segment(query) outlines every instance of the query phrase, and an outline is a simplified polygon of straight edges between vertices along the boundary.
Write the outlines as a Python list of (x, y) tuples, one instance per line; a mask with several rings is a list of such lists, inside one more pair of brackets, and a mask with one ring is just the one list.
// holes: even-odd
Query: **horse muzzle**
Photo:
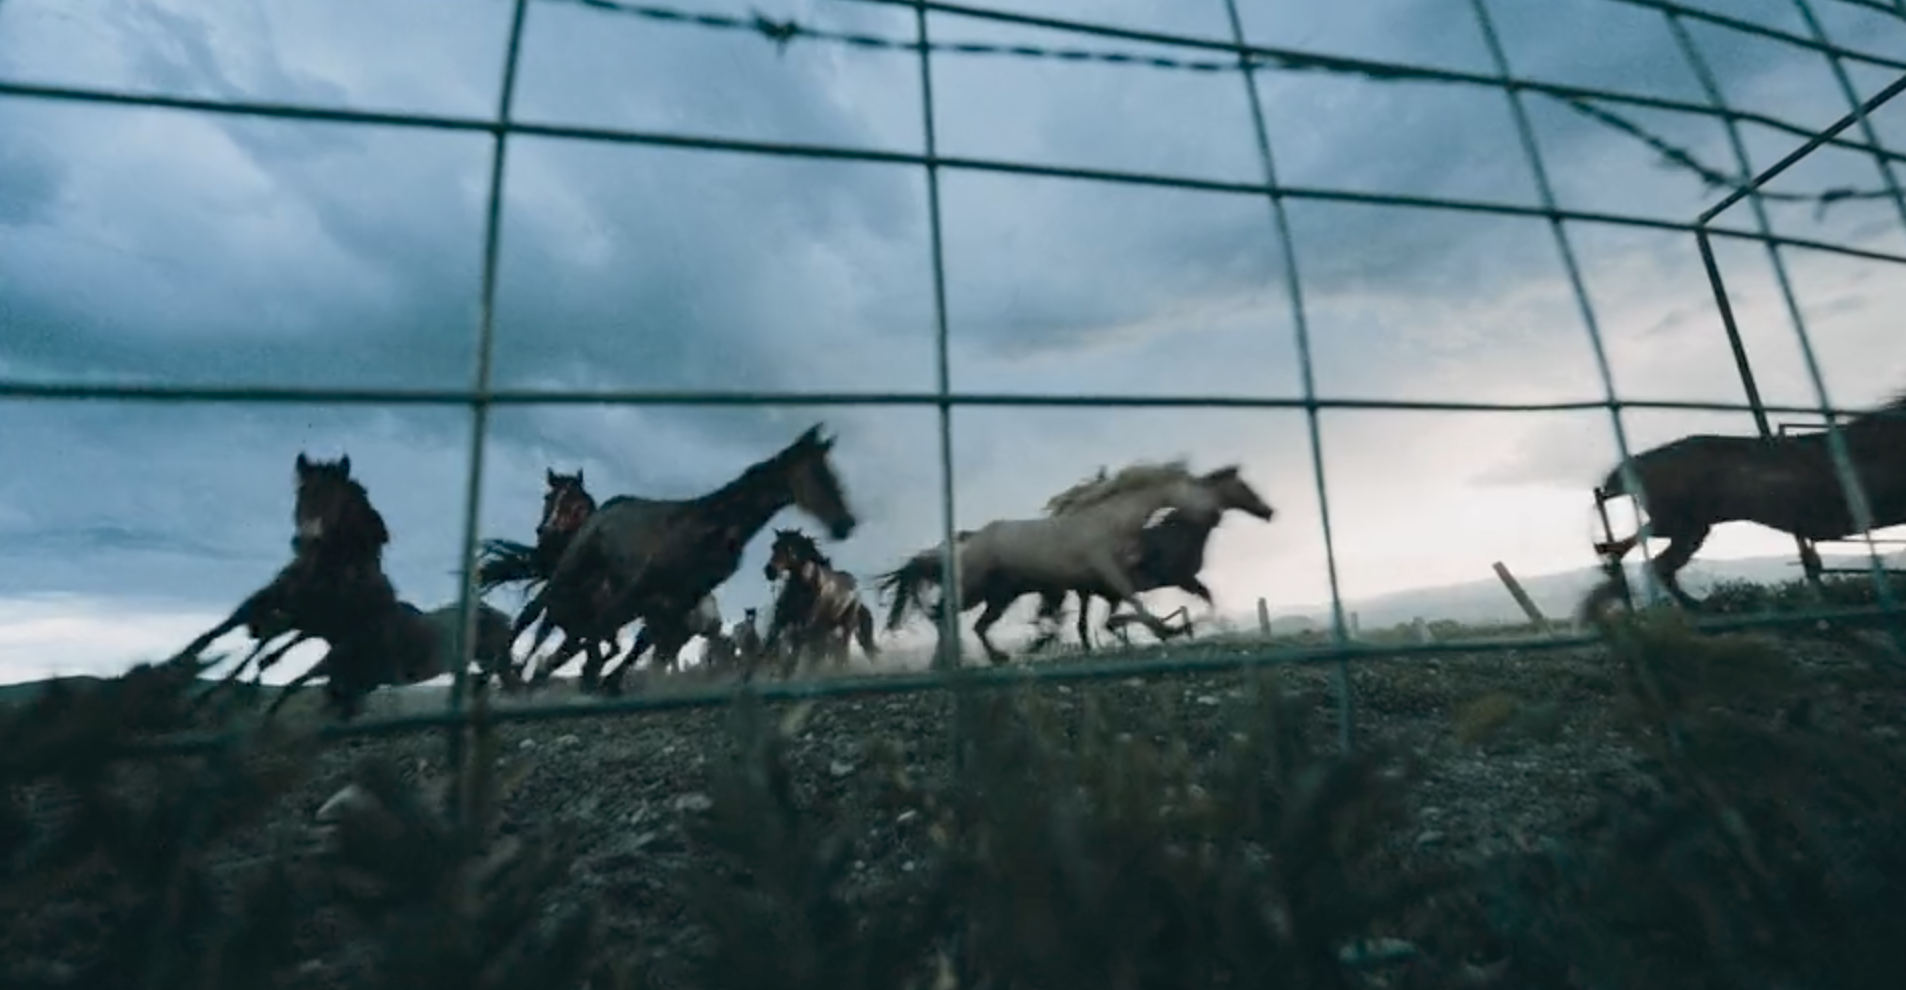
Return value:
[(850, 537), (857, 527), (857, 519), (849, 515), (829, 525), (829, 536), (836, 541), (844, 540)]

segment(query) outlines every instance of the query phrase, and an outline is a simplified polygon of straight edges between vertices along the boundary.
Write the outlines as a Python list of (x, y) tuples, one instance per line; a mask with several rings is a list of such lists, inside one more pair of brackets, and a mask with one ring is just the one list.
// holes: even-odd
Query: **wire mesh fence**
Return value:
[[(474, 378), (462, 388), (327, 388), (231, 384), (197, 385), (0, 380), (0, 398), (14, 400), (216, 402), (462, 406), (472, 412), (461, 532), (463, 640), (474, 630), (480, 489), (493, 409), (544, 404), (746, 406), (914, 406), (937, 412), (942, 585), (949, 597), (942, 633), (959, 649), (961, 607), (951, 575), (956, 518), (952, 412), (956, 407), (1185, 407), (1296, 410), (1305, 417), (1331, 600), (1330, 644), (1306, 649), (1258, 647), (1244, 655), (1053, 663), (990, 670), (886, 675), (752, 686), (769, 699), (934, 690), (952, 683), (1052, 682), (1273, 663), (1335, 664), (1339, 719), (1348, 745), (1353, 711), (1346, 665), (1360, 656), (1565, 648), (1595, 641), (1579, 635), (1375, 645), (1355, 642), (1346, 625), (1319, 416), (1334, 409), (1497, 412), (1605, 411), (1623, 463), (1632, 453), (1623, 410), (1708, 410), (1750, 413), (1768, 437), (1771, 414), (1837, 418), (1790, 271), (1789, 253), (1798, 250), (1897, 264), (1906, 253), (1776, 233), (1766, 204), (1781, 201), (1888, 210), (1906, 226), (1906, 198), (1892, 169), (1906, 154), (1886, 147), (1869, 117), (1906, 88), (1906, 59), (1857, 50), (1828, 38), (1812, 0), (1793, 0), (1803, 32), (1664, 0), (1606, 0), (1662, 19), (1704, 96), (1700, 101), (1566, 84), (1516, 74), (1489, 0), (1471, 0), (1468, 11), (1484, 40), (1491, 71), (1467, 72), (1249, 43), (1236, 0), (1224, 0), (1228, 34), (1212, 37), (1171, 34), (931, 0), (850, 0), (912, 12), (911, 37), (840, 31), (792, 20), (604, 0), (513, 0), (498, 105), (488, 118), (398, 113), (0, 82), (0, 97), (347, 125), (479, 133), (491, 139)], [(494, 384), (501, 220), (511, 140), (538, 138), (910, 166), (926, 178), (934, 315), (934, 387), (926, 390), (810, 391), (507, 388)], [(951, 384), (940, 178), (955, 171), (1225, 193), (1262, 200), (1265, 236), (1280, 246), (1302, 390), (1286, 396), (1005, 393), (955, 390)], [(1597, 401), (1521, 403), (1359, 399), (1321, 394), (1316, 382), (1301, 252), (1292, 234), (1289, 206), (1300, 201), (1522, 217), (1543, 222), (1559, 256), (1602, 393)], [(515, 108), (525, 29), (536, 7), (574, 3), (605, 17), (639, 18), (662, 30), (709, 30), (759, 36), (764, 59), (791, 45), (827, 45), (916, 55), (924, 132), (918, 153), (561, 124), (525, 120)], [(1001, 58), (1115, 65), (1130, 71), (1235, 74), (1249, 104), (1257, 178), (1246, 181), (947, 155), (938, 146), (933, 68), (935, 58)], [(1518, 149), (1539, 193), (1536, 206), (1303, 186), (1280, 181), (1278, 142), (1261, 101), (1257, 80), (1276, 73), (1313, 73), (1486, 89), (1500, 93), (1512, 117)], [(1574, 232), (1585, 224), (1678, 233), (1698, 242), (1746, 399), (1731, 403), (1629, 399), (1616, 390), (1601, 317), (1585, 283)], [(1715, 206), (1689, 221), (1563, 207), (1530, 115), (1536, 102), (1545, 100), (1633, 139), (1719, 194)], [(1824, 125), (1730, 106), (1689, 26), (1693, 23), (1816, 54), (1827, 64), (1848, 107), (1844, 118)], [(1794, 406), (1763, 402), (1734, 319), (1726, 282), (1712, 246), (1718, 240), (1764, 246), (1816, 403)], [(515, 722), (721, 704), (734, 696), (734, 687), (500, 710), (485, 716)], [(1762, 191), (1762, 187), (1822, 147), (1865, 155), (1874, 163), (1874, 184), (1808, 193)], [(1673, 111), (1721, 123), (1733, 161), (1717, 166), (1627, 116), (1638, 110)], [(366, 719), (325, 729), (330, 735), (377, 735), (459, 724), (469, 718), (467, 662), (457, 665), (446, 712)], [(1041, 30), (1076, 38), (1077, 47), (936, 41), (932, 29), (948, 22)], [(1870, 530), (1873, 518), (1838, 430), (1829, 430), (1829, 445), (1855, 520)], [(1793, 152), (1756, 174), (1742, 131), (1752, 126), (1793, 140)], [(1730, 618), (1710, 625), (1741, 628), (1869, 614), (1864, 610), (1837, 610), (1776, 617)], [(1867, 539), (1870, 570), (1883, 610), (1898, 611), (1876, 544)], [(1819, 0), (1906, 19), (1906, 1)], [(1851, 71), (1899, 76), (1864, 96)], [(167, 747), (208, 745), (213, 738), (174, 739)], [(1749, 222), (1723, 222), (1745, 205)]]

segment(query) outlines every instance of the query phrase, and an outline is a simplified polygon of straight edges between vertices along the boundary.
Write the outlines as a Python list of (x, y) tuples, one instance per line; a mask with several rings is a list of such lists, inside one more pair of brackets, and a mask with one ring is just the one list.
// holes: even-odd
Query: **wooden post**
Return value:
[(1271, 636), (1271, 623), (1266, 598), (1260, 597), (1257, 601), (1257, 615), (1261, 633), (1265, 637)]
[(1415, 639), (1420, 643), (1431, 643), (1435, 641), (1435, 637), (1421, 616), (1413, 618), (1411, 625)]
[(1498, 561), (1492, 565), (1495, 572), (1530, 621), (1539, 630), (1546, 632), (1552, 631), (1546, 618), (1513, 575), (1502, 562)]

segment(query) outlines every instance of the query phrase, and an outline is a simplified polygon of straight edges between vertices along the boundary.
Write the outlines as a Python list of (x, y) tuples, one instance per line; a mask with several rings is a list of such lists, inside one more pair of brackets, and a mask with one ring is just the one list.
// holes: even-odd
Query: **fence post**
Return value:
[(1260, 596), (1257, 600), (1257, 616), (1261, 634), (1268, 638), (1271, 633), (1271, 623), (1268, 608), (1267, 600)]
[(1541, 632), (1550, 633), (1554, 632), (1546, 618), (1507, 567), (1501, 561), (1495, 561), (1492, 566), (1495, 572), (1532, 624)]

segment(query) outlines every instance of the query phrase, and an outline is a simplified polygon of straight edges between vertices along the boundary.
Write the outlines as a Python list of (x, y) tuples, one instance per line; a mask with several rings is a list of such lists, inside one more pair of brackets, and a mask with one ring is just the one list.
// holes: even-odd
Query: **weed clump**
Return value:
[[(964, 763), (952, 780), (924, 782), (891, 752), (883, 762), (884, 806), (920, 821), (928, 840), (904, 883), (867, 897), (855, 922), (836, 898), (853, 831), (814, 806), (797, 812), (778, 744), (759, 714), (744, 719), (749, 756), (724, 771), (713, 809), (721, 830), (707, 833), (737, 868), (736, 878), (707, 889), (700, 900), (715, 934), (707, 987), (896, 986), (899, 975), (958, 974), (957, 984), (1014, 987), (1344, 986), (1366, 939), (1405, 928), (1412, 910), (1457, 879), (1452, 873), (1407, 870), (1388, 854), (1408, 827), (1409, 761), (1381, 749), (1328, 757), (1311, 750), (1288, 699), (1271, 692), (1232, 707), (1217, 752), (1200, 760), (1163, 725), (1119, 724), (1089, 694), (1072, 725), (1032, 693), (972, 693), (955, 702)], [(750, 948), (771, 944), (772, 959), (742, 961)]]
[[(199, 667), (149, 667), (85, 687), (58, 686), (0, 717), (1, 902), (17, 922), (4, 934), (4, 987), (560, 988), (1138, 990), (1219, 987), (1604, 990), (1892, 987), (1906, 920), (1906, 762), (1889, 739), (1848, 722), (1847, 694), (1906, 690), (1886, 669), (1827, 686), (1789, 642), (1700, 632), (1672, 612), (1606, 620), (1606, 671), (1594, 672), (1627, 773), (1582, 785), (1591, 814), (1505, 852), (1426, 852), (1415, 816), (1435, 772), (1423, 753), (1367, 738), (1347, 755), (1326, 746), (1322, 714), (1277, 676), (1254, 676), (1188, 692), (1160, 684), (1151, 697), (1122, 685), (980, 690), (908, 700), (910, 737), (862, 742), (853, 772), (813, 772), (813, 704), (778, 713), (745, 692), (701, 746), (703, 806), (638, 864), (645, 884), (678, 903), (677, 973), (604, 936), (610, 903), (572, 879), (589, 823), (547, 826), (521, 794), (534, 760), (506, 759), (481, 702), (447, 772), (419, 782), (385, 743), (313, 782), (319, 752), (343, 744), (278, 732), (132, 761), (120, 757), (185, 728)], [(1562, 677), (1524, 679), (1448, 705), (1449, 749), (1478, 764), (1565, 758), (1566, 689)], [(270, 823), (294, 788), (319, 809), (319, 843)]]
[(560, 841), (494, 840), (496, 799), (509, 781), (493, 772), (494, 734), (479, 723), (465, 749), (469, 759), (426, 799), (374, 757), (356, 768), (352, 789), (363, 799), (331, 825), (330, 842), (314, 856), (307, 842), (285, 836), (262, 857), (231, 857), (230, 841), (257, 825), (302, 777), (321, 744), (315, 736), (253, 735), (207, 740), (193, 752), (154, 747), (157, 735), (193, 729), (203, 661), (138, 666), (121, 677), (76, 685), (53, 681), (30, 701), (0, 713), (0, 909), (9, 917), (0, 987), (240, 989), (305, 985), (324, 965), (309, 956), (309, 924), (325, 910), (347, 909), (365, 923), (357, 944), (372, 964), (352, 979), (357, 986), (525, 988), (580, 987), (589, 964), (593, 916), (586, 909), (548, 914), (544, 896), (568, 865)]
[(1597, 812), (1556, 850), (1480, 864), (1491, 933), (1506, 947), (1516, 985), (1600, 988), (1878, 987), (1898, 981), (1893, 949), (1906, 934), (1906, 918), (1896, 909), (1906, 894), (1906, 789), (1906, 762), (1874, 740), (1815, 720), (1805, 684), (1789, 659), (1763, 641), (1737, 636), (1697, 636), (1675, 615), (1661, 615), (1614, 623), (1607, 628), (1623, 680), (1630, 741), (1637, 751), (1640, 779), (1634, 786), (1606, 796)]

